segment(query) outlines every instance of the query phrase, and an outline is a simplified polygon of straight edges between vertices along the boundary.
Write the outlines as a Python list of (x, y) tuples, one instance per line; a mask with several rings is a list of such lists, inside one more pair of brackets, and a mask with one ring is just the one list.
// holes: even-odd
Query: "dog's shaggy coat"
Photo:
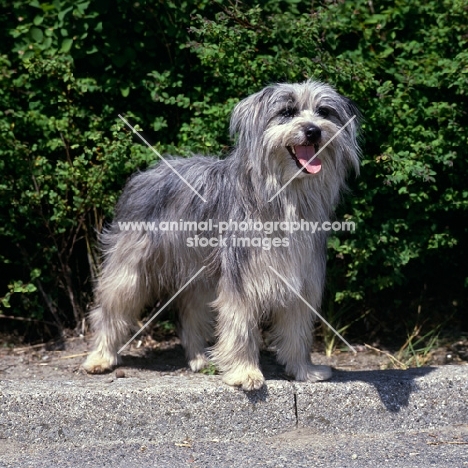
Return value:
[[(180, 322), (180, 338), (192, 370), (199, 371), (211, 359), (222, 373), (224, 382), (249, 390), (258, 389), (265, 383), (259, 366), (260, 326), (267, 321), (278, 360), (297, 381), (329, 379), (332, 371), (326, 366), (313, 366), (310, 361), (314, 314), (272, 270), (277, 270), (314, 307), (319, 309), (324, 285), (326, 261), (326, 231), (287, 233), (288, 246), (273, 247), (269, 250), (258, 247), (238, 246), (233, 242), (236, 232), (226, 232), (227, 241), (215, 247), (188, 247), (188, 238), (204, 232), (120, 230), (118, 222), (205, 221), (296, 221), (307, 220), (321, 223), (330, 220), (350, 169), (359, 170), (358, 146), (356, 141), (357, 119), (353, 121), (327, 145), (313, 161), (309, 161), (358, 111), (350, 101), (325, 84), (309, 81), (304, 83), (271, 85), (240, 102), (234, 109), (231, 120), (231, 135), (236, 138), (236, 146), (225, 160), (197, 155), (189, 159), (176, 158), (167, 160), (207, 201), (203, 202), (164, 162), (132, 177), (126, 186), (116, 208), (115, 220), (101, 237), (104, 260), (95, 296), (99, 306), (91, 312), (91, 322), (95, 333), (93, 350), (83, 365), (90, 374), (108, 371), (119, 362), (118, 349), (138, 326), (138, 317), (144, 307), (155, 303), (158, 298), (175, 294), (203, 265), (208, 267), (176, 299)], [(270, 238), (276, 234), (245, 231), (241, 237)], [(297, 172), (303, 169), (276, 197), (269, 201)], [(212, 231), (207, 237), (218, 237), (218, 232)], [(215, 345), (207, 351), (208, 343)]]

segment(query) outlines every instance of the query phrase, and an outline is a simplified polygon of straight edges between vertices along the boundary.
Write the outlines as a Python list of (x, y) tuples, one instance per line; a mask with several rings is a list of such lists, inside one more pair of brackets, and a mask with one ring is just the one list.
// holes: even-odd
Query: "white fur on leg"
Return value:
[(279, 309), (274, 312), (273, 317), (273, 331), (274, 343), (277, 348), (278, 358), (279, 362), (285, 365), (285, 370), (287, 374), (292, 376), (298, 381), (303, 381), (314, 382), (326, 380), (332, 376), (332, 372), (330, 366), (318, 365), (313, 365), (310, 361), (310, 349), (312, 344), (313, 328), (313, 318), (311, 310), (301, 303), (296, 303), (288, 309)]
[(325, 365), (317, 365), (309, 364), (305, 366), (298, 369), (292, 374), (297, 381), (304, 381), (313, 382), (322, 381), (330, 379), (332, 375), (332, 371), (330, 367)]
[[(88, 373), (102, 373), (110, 370), (118, 364), (120, 359), (117, 352), (124, 343), (131, 331), (138, 328), (137, 320), (141, 310), (151, 297), (151, 293), (146, 286), (147, 275), (144, 271), (140, 271), (140, 264), (145, 252), (148, 242), (148, 238), (143, 238), (136, 244), (138, 248), (134, 248), (131, 255), (123, 249), (111, 251), (106, 260), (96, 293), (97, 298), (101, 305), (90, 312), (90, 319), (94, 335), (92, 351), (82, 366)], [(123, 236), (120, 244), (127, 242)]]
[(189, 366), (193, 372), (198, 372), (208, 366), (209, 362), (208, 357), (204, 354), (197, 354), (195, 357), (189, 360)]
[(214, 362), (223, 374), (223, 381), (229, 385), (240, 386), (246, 391), (257, 390), (264, 385), (265, 380), (259, 368), (259, 350), (260, 334), (256, 310), (252, 308), (250, 304), (243, 303), (242, 299), (236, 294), (230, 294), (229, 288), (220, 287), (220, 293), (213, 305), (218, 311), (218, 319), (217, 328), (218, 340), (212, 351), (211, 356)]
[(232, 371), (225, 373), (222, 378), (223, 382), (229, 385), (234, 386), (240, 386), (243, 390), (247, 391), (258, 390), (264, 385), (265, 381), (264, 377), (262, 373), (258, 368), (238, 366)]
[(89, 354), (86, 360), (82, 365), (86, 372), (93, 374), (98, 374), (107, 372), (112, 370), (116, 366), (120, 363), (120, 358), (118, 354), (115, 354), (99, 349), (94, 351)]
[(209, 304), (214, 299), (214, 292), (203, 287), (203, 284), (198, 283), (180, 295), (178, 302), (180, 327), (179, 332), (179, 336), (185, 351), (190, 368), (193, 372), (197, 372), (209, 365), (209, 361), (205, 353), (208, 341), (213, 341), (214, 329), (214, 314)]
[(92, 374), (98, 374), (107, 372), (113, 369), (120, 361), (120, 357), (117, 353), (118, 349), (126, 335), (127, 329), (123, 320), (116, 320), (102, 307), (98, 307), (90, 312), (90, 319), (94, 332), (92, 351), (82, 365), (83, 369)]

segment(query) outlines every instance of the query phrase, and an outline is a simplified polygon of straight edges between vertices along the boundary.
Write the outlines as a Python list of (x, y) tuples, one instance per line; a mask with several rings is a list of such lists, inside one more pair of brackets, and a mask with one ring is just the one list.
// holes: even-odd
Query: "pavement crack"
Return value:
[(296, 422), (295, 424), (296, 428), (298, 428), (299, 422), (298, 415), (297, 398), (297, 394), (295, 390), (293, 394), (294, 400), (294, 409)]
[(294, 382), (289, 380), (289, 384), (291, 388), (293, 397), (293, 404), (295, 420), (295, 428), (297, 429), (299, 426), (298, 405), (298, 401), (297, 388)]

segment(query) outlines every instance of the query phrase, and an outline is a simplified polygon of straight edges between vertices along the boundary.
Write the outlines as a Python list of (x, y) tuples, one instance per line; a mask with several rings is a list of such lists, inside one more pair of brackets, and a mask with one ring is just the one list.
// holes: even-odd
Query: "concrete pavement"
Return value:
[[(267, 380), (267, 386), (258, 391), (249, 393), (225, 386), (219, 377), (197, 374), (163, 375), (147, 372), (135, 377), (117, 378), (113, 375), (28, 379), (7, 379), (0, 381), (0, 466), (47, 466), (45, 454), (56, 453), (55, 459), (67, 466), (66, 451), (83, 461), (72, 466), (102, 466), (103, 460), (91, 465), (89, 456), (82, 460), (79, 455), (96, 453), (107, 454), (109, 460), (121, 449), (126, 453), (134, 453), (133, 448), (138, 447), (135, 466), (248, 466), (221, 461), (219, 449), (234, 454), (240, 449), (244, 462), (246, 451), (271, 447), (277, 448), (266, 452), (264, 462), (277, 450), (271, 466), (348, 466), (334, 461), (320, 465), (320, 446), (326, 458), (335, 445), (357, 444), (356, 452), (367, 453), (370, 467), (375, 449), (393, 441), (406, 441), (400, 447), (405, 454), (411, 440), (450, 436), (456, 443), (444, 444), (449, 453), (459, 464), (444, 465), (444, 459), (433, 458), (433, 466), (468, 466), (468, 365), (407, 369), (406, 370), (336, 371), (331, 381), (314, 384), (300, 383), (284, 380)], [(308, 446), (316, 462), (294, 460), (282, 465), (277, 456), (306, 452)], [(187, 450), (198, 446), (203, 453), (213, 453), (202, 465), (190, 461)], [(152, 463), (149, 453), (174, 454), (172, 461), (167, 464)], [(422, 466), (414, 456), (400, 466)], [(361, 457), (361, 464), (355, 465), (350, 452), (349, 466), (366, 466)], [(124, 466), (133, 466), (128, 458)], [(115, 460), (111, 466), (120, 466)], [(181, 460), (175, 456), (182, 453)]]

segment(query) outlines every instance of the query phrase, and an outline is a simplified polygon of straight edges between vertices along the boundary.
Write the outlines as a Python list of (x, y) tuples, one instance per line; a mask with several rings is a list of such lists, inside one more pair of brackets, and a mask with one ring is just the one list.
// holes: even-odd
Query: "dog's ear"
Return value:
[(233, 139), (237, 138), (238, 145), (242, 145), (250, 142), (250, 145), (255, 144), (255, 140), (261, 136), (268, 121), (268, 114), (267, 110), (270, 104), (270, 99), (275, 91), (276, 87), (272, 85), (265, 88), (261, 91), (254, 94), (240, 101), (235, 107), (232, 113), (230, 123), (230, 134)]
[(359, 155), (361, 154), (359, 142), (362, 142), (361, 125), (363, 118), (362, 114), (359, 109), (355, 102), (348, 98), (341, 95), (343, 102), (343, 108), (346, 114), (346, 121), (355, 116), (355, 119), (347, 126), (345, 130), (348, 134), (350, 136), (350, 140), (354, 149), (356, 157), (351, 158), (350, 160), (356, 174), (358, 176), (360, 171), (359, 166)]
[(356, 116), (355, 121), (357, 129), (360, 125), (362, 120), (362, 115), (357, 105), (354, 101), (349, 98), (342, 96), (346, 112), (349, 117), (347, 118), (351, 118), (352, 116)]

